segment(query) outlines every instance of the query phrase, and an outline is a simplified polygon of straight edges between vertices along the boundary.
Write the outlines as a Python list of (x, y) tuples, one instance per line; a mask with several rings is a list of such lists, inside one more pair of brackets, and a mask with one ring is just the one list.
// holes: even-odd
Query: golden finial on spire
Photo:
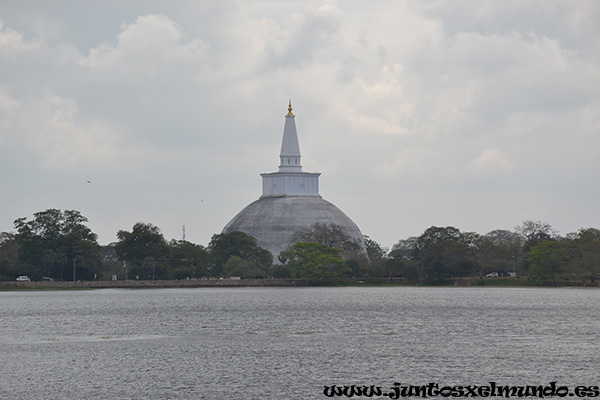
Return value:
[(293, 116), (294, 114), (292, 113), (292, 109), (291, 100), (289, 100), (288, 110), (288, 114), (287, 115)]

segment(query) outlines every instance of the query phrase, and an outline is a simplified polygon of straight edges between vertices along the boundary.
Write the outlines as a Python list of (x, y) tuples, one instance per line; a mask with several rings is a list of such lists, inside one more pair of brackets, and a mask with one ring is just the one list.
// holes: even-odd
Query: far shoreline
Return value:
[(288, 278), (284, 279), (200, 279), (178, 280), (129, 280), (111, 281), (107, 280), (85, 281), (55, 281), (51, 282), (45, 281), (26, 282), (6, 281), (0, 282), (0, 291), (24, 291), (108, 289), (189, 288), (217, 288), (248, 287), (333, 287), (355, 286), (386, 287), (439, 287), (508, 288), (556, 288), (561, 287), (584, 288), (598, 288), (598, 283), (582, 282), (561, 282), (551, 285), (532, 284), (525, 279), (489, 279), (479, 280), (475, 278), (471, 279), (454, 279), (439, 285), (407, 282), (403, 279), (375, 278), (344, 278), (325, 280), (297, 279)]

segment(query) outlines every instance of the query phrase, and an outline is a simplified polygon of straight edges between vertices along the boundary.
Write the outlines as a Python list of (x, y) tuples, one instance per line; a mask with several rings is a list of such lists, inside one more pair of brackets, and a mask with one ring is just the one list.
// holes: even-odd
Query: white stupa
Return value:
[(295, 118), (290, 101), (285, 121), (284, 131), (280, 155), (279, 172), (261, 174), (263, 181), (263, 195), (240, 212), (223, 228), (223, 233), (241, 231), (256, 238), (258, 245), (270, 251), (277, 263), (280, 252), (287, 249), (293, 244), (292, 237), (299, 230), (311, 227), (316, 223), (337, 225), (353, 240), (359, 243), (362, 252), (366, 252), (362, 233), (356, 224), (333, 204), (323, 199), (319, 193), (319, 173), (302, 172), (301, 156), (295, 122)]

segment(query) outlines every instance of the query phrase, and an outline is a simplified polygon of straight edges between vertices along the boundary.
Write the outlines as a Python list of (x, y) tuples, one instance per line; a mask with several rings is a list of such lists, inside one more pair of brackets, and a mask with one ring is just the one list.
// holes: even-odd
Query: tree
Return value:
[(524, 241), (524, 253), (528, 252), (533, 247), (545, 240), (554, 240), (559, 237), (559, 233), (548, 223), (540, 221), (525, 220), (522, 225), (515, 227), (515, 231), (520, 235), (521, 235)]
[(19, 248), (19, 244), (16, 239), (15, 234), (6, 232), (0, 232), (0, 279), (14, 279), (13, 275), (15, 275), (13, 269), (18, 264)]
[(336, 248), (346, 251), (356, 251), (360, 249), (360, 244), (358, 243), (345, 233), (340, 225), (335, 224), (315, 223), (309, 227), (299, 230), (293, 234), (292, 239), (293, 242), (311, 242), (318, 243), (324, 246)]
[(394, 245), (383, 263), (383, 267), (380, 271), (380, 276), (386, 276), (390, 278), (395, 277), (403, 277), (410, 281), (416, 281), (421, 275), (421, 260), (419, 260), (417, 256), (418, 252), (417, 245), (418, 237), (408, 237), (410, 238), (400, 240)]
[(480, 235), (473, 232), (462, 232), (458, 240), (449, 242), (444, 249), (443, 253), (444, 261), (450, 266), (451, 276), (460, 277), (472, 276), (475, 269), (476, 256)]
[(255, 268), (263, 271), (265, 275), (269, 274), (273, 261), (273, 255), (267, 250), (258, 246), (255, 238), (242, 232), (235, 231), (225, 234), (217, 234), (213, 235), (209, 244), (208, 249), (212, 262), (211, 270), (209, 271), (212, 276), (221, 276), (223, 273), (223, 268), (225, 264), (232, 256), (236, 256), (253, 264)]
[[(309, 227), (298, 230), (292, 237), (292, 242), (311, 242), (318, 243), (324, 246), (340, 249), (342, 258), (347, 262), (347, 266), (351, 267), (352, 274), (356, 276), (361, 276), (367, 274), (370, 264), (369, 255), (364, 253), (365, 243), (358, 242), (344, 232), (342, 226), (336, 224), (320, 223), (315, 223)], [(378, 245), (369, 239), (372, 245)]]
[(248, 278), (254, 279), (263, 278), (267, 278), (266, 274), (264, 270), (260, 269), (253, 263), (240, 257), (236, 256), (231, 256), (223, 266), (223, 276), (236, 276), (247, 279)]
[(115, 251), (116, 241), (107, 245), (101, 246), (100, 251), (102, 262), (102, 270), (103, 274), (107, 277), (112, 278), (112, 276), (118, 277), (118, 279), (123, 279), (127, 280), (128, 278), (125, 268), (126, 267), (126, 263), (119, 259)]
[[(369, 275), (377, 275), (377, 273), (381, 268), (386, 259), (387, 249), (382, 248), (380, 244), (375, 241), (368, 236), (364, 235), (363, 238), (366, 247), (368, 259), (366, 263), (367, 267), (366, 274)], [(356, 276), (360, 271), (360, 262), (353, 260), (348, 260), (353, 262), (351, 264), (358, 268), (358, 273), (355, 273)]]
[(127, 263), (130, 276), (141, 276), (147, 279), (169, 279), (169, 261), (170, 249), (159, 228), (151, 224), (139, 222), (134, 224), (131, 232), (122, 230), (119, 230), (117, 234), (118, 242), (115, 246), (115, 251), (119, 259)]
[(525, 238), (525, 240), (530, 240), (534, 239), (539, 240), (546, 240), (556, 238), (558, 237), (558, 231), (554, 229), (551, 225), (543, 221), (539, 221), (525, 220), (522, 225), (515, 227), (515, 231)]
[(517, 272), (522, 265), (524, 257), (523, 248), (524, 239), (522, 235), (518, 233), (506, 230), (494, 230), (484, 235), (483, 239), (489, 242), (489, 250), (486, 255), (488, 268), (486, 272), (497, 271), (510, 271)]
[(338, 277), (350, 272), (349, 269), (341, 256), (341, 249), (326, 246), (320, 243), (310, 242), (297, 242), (290, 249), (282, 252), (281, 257), (285, 265), (290, 266), (293, 277), (311, 279), (324, 279)]
[(415, 237), (411, 237), (401, 240), (392, 246), (392, 250), (390, 251), (389, 256), (395, 259), (399, 259), (408, 260), (414, 259), (417, 252), (417, 243), (419, 238)]
[(420, 271), (419, 268), (420, 262), (415, 259), (417, 237), (408, 237), (410, 238), (398, 241), (386, 255), (376, 268), (373, 269), (373, 274), (378, 276), (391, 278), (396, 277), (404, 277), (410, 281), (414, 281), (418, 279), (420, 275)]
[(390, 278), (403, 276), (404, 274), (405, 260), (400, 259), (391, 257), (387, 257), (377, 265), (378, 268), (373, 271), (376, 276)]
[(563, 272), (568, 260), (566, 252), (566, 247), (562, 241), (549, 240), (545, 240), (530, 249), (530, 251), (526, 254), (526, 258), (529, 263), (528, 279), (534, 283), (545, 284), (551, 283), (555, 285), (557, 275)]
[(471, 249), (469, 248), (470, 242), (463, 237), (461, 233), (457, 228), (451, 227), (438, 227), (432, 226), (425, 231), (422, 235), (417, 238), (414, 254), (416, 259), (420, 261), (423, 274), (427, 282), (432, 283), (439, 283), (453, 276), (464, 276), (468, 274), (472, 271)]
[(580, 229), (577, 233), (570, 241), (570, 247), (571, 263), (574, 264), (576, 271), (589, 275), (591, 282), (595, 282), (600, 272), (600, 230), (593, 228), (588, 228), (586, 229)]
[[(527, 253), (534, 247), (544, 241), (559, 239), (558, 231), (552, 228), (550, 224), (542, 221), (525, 220), (522, 225), (515, 227), (515, 231), (522, 237), (523, 243), (523, 254)], [(528, 271), (531, 264), (528, 258), (526, 256), (523, 260), (522, 267), (524, 271)]]
[[(34, 214), (33, 220), (29, 221), (25, 218), (19, 218), (14, 222), (17, 233), (15, 237), (19, 244), (19, 264), (28, 271), (34, 279), (38, 279), (45, 275), (58, 279), (92, 279), (101, 268), (100, 248), (97, 243), (97, 236), (84, 224), (89, 221), (77, 210), (68, 210), (49, 209)], [(66, 268), (68, 263), (73, 268)]]
[(102, 264), (100, 256), (100, 250), (98, 244), (90, 241), (80, 240), (82, 241), (73, 241), (72, 246), (71, 259), (73, 264), (72, 271), (72, 280), (91, 280), (96, 278)]
[(171, 240), (169, 244), (171, 256), (170, 261), (172, 272), (172, 276), (177, 279), (184, 279), (188, 277), (194, 277), (198, 278), (208, 276), (208, 270), (210, 266), (209, 259), (209, 253), (203, 246), (183, 240)]
[(363, 237), (369, 259), (370, 261), (375, 262), (380, 261), (384, 259), (386, 255), (386, 250), (383, 249), (380, 244), (365, 234)]
[(497, 252), (496, 247), (491, 239), (485, 236), (479, 236), (473, 241), (474, 251), (473, 259), (474, 271), (481, 279), (486, 274), (492, 271), (498, 271), (495, 261)]

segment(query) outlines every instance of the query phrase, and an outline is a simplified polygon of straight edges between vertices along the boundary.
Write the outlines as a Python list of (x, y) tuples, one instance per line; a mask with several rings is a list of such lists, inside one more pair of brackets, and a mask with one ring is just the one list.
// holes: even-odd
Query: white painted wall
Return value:
[(276, 173), (267, 173), (261, 174), (263, 181), (263, 193), (262, 197), (271, 196), (311, 196), (320, 197), (318, 182), (320, 173), (313, 173), (299, 172), (295, 173), (289, 172), (278, 172)]

